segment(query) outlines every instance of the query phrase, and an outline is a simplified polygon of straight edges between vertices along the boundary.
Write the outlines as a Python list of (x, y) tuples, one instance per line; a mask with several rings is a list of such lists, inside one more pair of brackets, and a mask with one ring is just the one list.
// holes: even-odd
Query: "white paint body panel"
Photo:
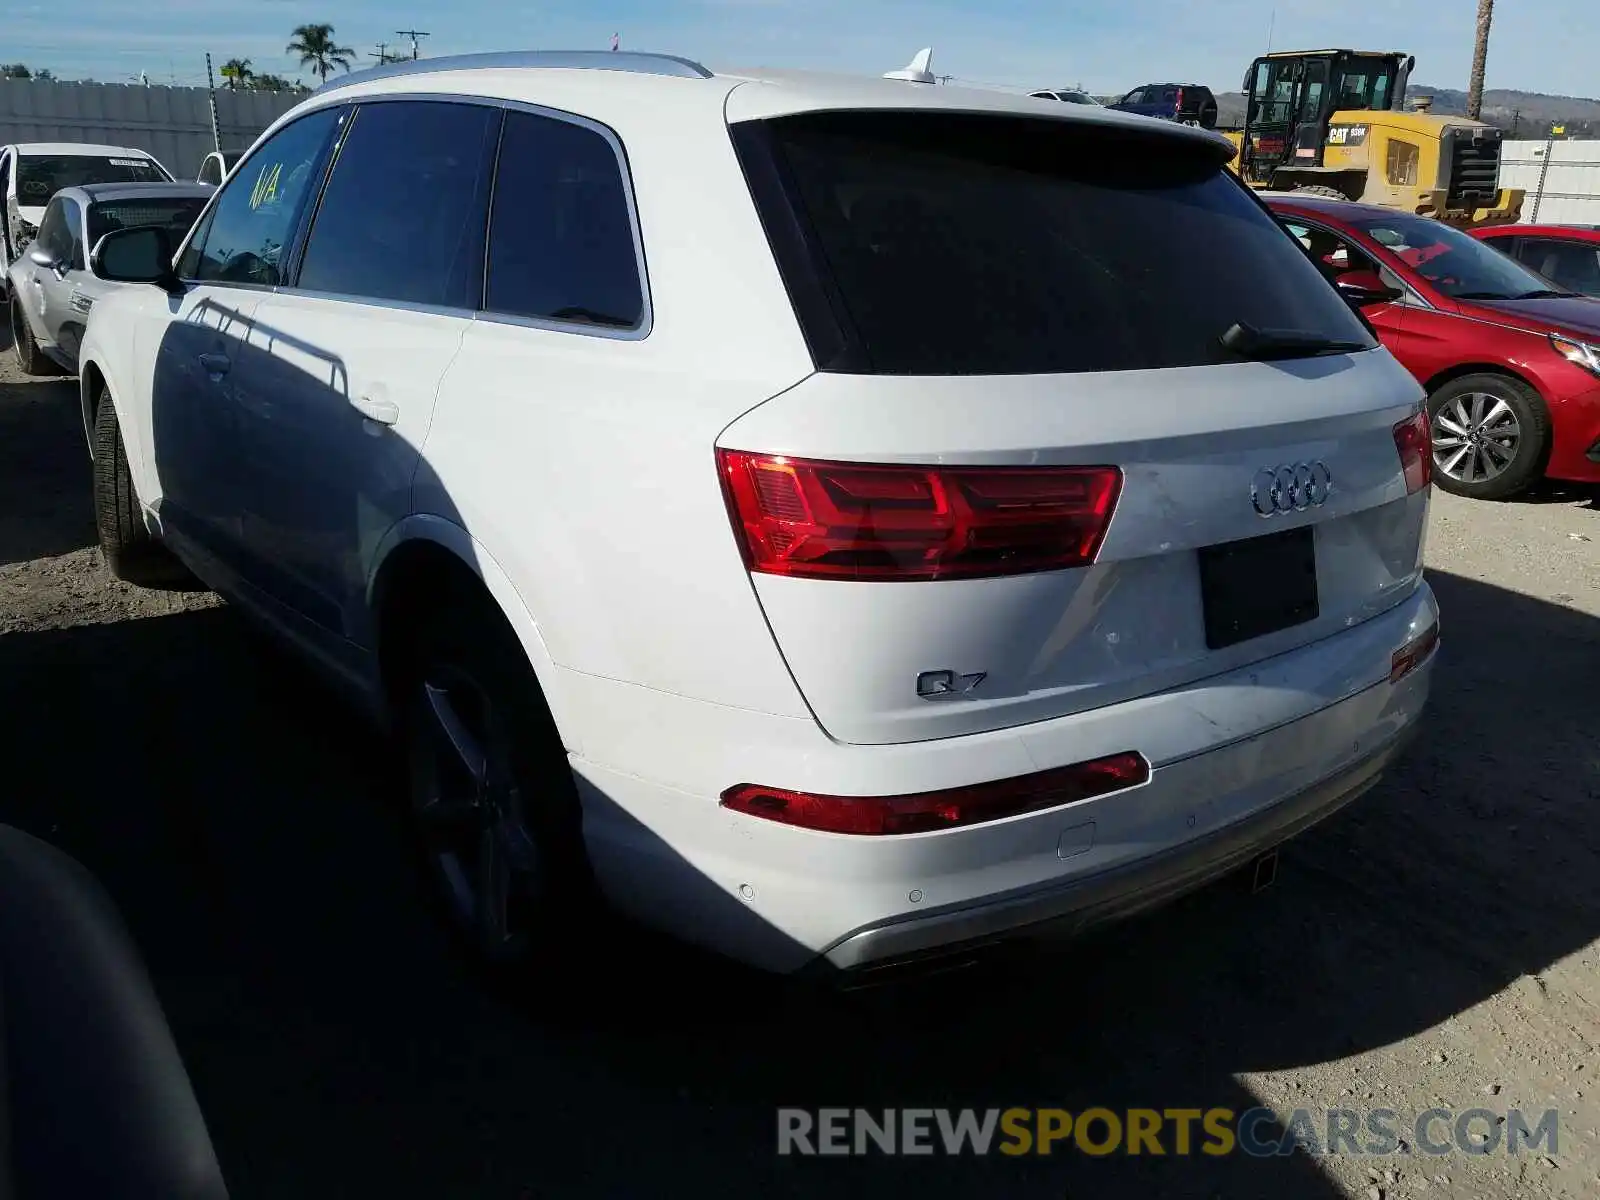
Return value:
[[(637, 76), (613, 70), (451, 70), (350, 83), (306, 107), (403, 92), (478, 95), (546, 106), (609, 125), (625, 147), (646, 263), (651, 323), (641, 336), (397, 310), (282, 291), (197, 287), (180, 301), (143, 287), (97, 305), (83, 352), (117, 404), (138, 494), (170, 538), (201, 576), (379, 696), (369, 603), (385, 557), (415, 538), (444, 547), (477, 572), (515, 631), (549, 699), (579, 782), (589, 851), (601, 884), (620, 907), (682, 936), (775, 970), (798, 969), (862, 927), (1112, 869), (1252, 816), (1406, 733), (1420, 718), (1431, 664), (1390, 686), (1391, 655), (1438, 620), (1419, 566), (1427, 495), (1406, 496), (1391, 431), (1418, 403), (1416, 386), (1383, 351), (1309, 362), (1046, 379), (866, 379), (816, 374), (730, 142), (724, 110), (748, 117), (822, 107), (957, 107), (1134, 126), (1154, 124), (1106, 110), (870, 80)], [(753, 577), (745, 570), (716, 473), (717, 446), (866, 461), (960, 463), (1117, 463), (1128, 473), (1123, 499), (1095, 567), (1013, 579), (874, 585)], [(843, 795), (900, 794), (1009, 778), (1131, 749), (1145, 753), (1155, 774), (1140, 790), (966, 829), (886, 839), (817, 834), (731, 813), (717, 800), (743, 781)], [(1300, 522), (1316, 522), (1324, 615), (1317, 623), (1213, 655), (1202, 651), (1194, 548)], [(1266, 523), (1249, 508), (1248, 485), (1256, 468), (1305, 458), (1329, 463), (1336, 489), (1324, 508)], [(188, 360), (219, 345), (265, 360), (304, 391), (211, 381)], [(919, 704), (911, 687), (920, 669), (989, 669), (994, 692), (972, 704)], [(367, 431), (346, 398), (381, 381), (400, 410), (396, 425)], [(292, 598), (325, 614), (331, 597), (344, 648), (311, 645)], [(1097, 833), (1079, 854), (1059, 856), (1064, 832), (1092, 821)]]

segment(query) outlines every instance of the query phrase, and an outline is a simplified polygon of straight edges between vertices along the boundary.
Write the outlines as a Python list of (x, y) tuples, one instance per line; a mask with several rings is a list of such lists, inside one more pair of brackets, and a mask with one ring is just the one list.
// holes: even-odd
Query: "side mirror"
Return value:
[(61, 270), (63, 265), (50, 250), (36, 243), (28, 250), (28, 258), (34, 265), (54, 271)]
[(1403, 290), (1389, 287), (1377, 272), (1359, 270), (1346, 272), (1338, 276), (1335, 281), (1340, 292), (1349, 303), (1358, 308), (1393, 302), (1403, 298)]
[(159, 226), (143, 226), (109, 232), (102, 237), (91, 252), (90, 263), (95, 275), (110, 282), (153, 284), (170, 293), (181, 292), (182, 286), (172, 266), (173, 248), (167, 229)]

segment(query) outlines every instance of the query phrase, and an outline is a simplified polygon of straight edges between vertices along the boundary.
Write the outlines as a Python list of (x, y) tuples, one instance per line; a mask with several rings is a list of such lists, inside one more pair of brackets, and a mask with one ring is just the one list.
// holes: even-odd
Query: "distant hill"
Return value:
[[(1537, 138), (1546, 134), (1552, 124), (1564, 124), (1567, 136), (1600, 137), (1600, 100), (1507, 89), (1485, 90), (1481, 119), (1506, 130), (1508, 137)], [(1467, 94), (1463, 91), (1411, 82), (1407, 90), (1408, 100), (1423, 95), (1433, 95), (1433, 112), (1443, 115), (1465, 115)], [(1245, 97), (1240, 93), (1217, 93), (1220, 126), (1238, 128), (1244, 121)]]

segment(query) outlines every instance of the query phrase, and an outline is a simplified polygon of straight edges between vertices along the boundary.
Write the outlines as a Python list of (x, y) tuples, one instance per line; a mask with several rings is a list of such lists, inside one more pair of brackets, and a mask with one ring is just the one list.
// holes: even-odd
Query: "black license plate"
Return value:
[(1319, 614), (1314, 529), (1310, 526), (1200, 549), (1198, 553), (1206, 638), (1209, 649), (1219, 649), (1314, 620)]

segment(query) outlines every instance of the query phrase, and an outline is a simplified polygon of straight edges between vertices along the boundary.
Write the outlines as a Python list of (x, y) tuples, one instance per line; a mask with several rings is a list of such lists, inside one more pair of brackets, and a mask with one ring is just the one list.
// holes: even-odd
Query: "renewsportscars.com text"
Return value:
[(1049, 1155), (1056, 1151), (1092, 1155), (1247, 1155), (1261, 1157), (1302, 1153), (1313, 1155), (1383, 1156), (1401, 1152), (1403, 1145), (1427, 1155), (1541, 1152), (1558, 1153), (1559, 1124), (1557, 1110), (1545, 1110), (1531, 1123), (1521, 1111), (1429, 1109), (1408, 1119), (1391, 1109), (1298, 1109), (1286, 1114), (1271, 1109), (1185, 1108), (1113, 1110), (1101, 1107), (1074, 1112), (1065, 1109), (1016, 1107), (1003, 1110), (792, 1108), (778, 1109), (778, 1154), (784, 1155), (862, 1156), (867, 1155)]

